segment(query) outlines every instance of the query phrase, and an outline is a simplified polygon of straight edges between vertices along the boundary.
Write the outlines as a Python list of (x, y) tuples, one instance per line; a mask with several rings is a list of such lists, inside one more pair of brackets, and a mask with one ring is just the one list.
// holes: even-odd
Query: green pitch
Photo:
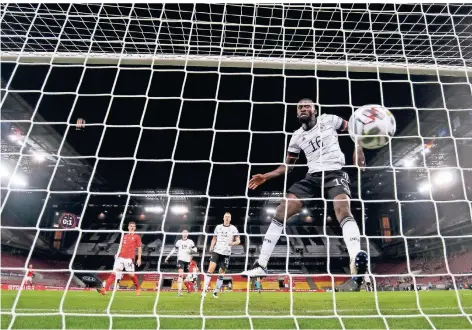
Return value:
[[(111, 293), (103, 297), (95, 292), (68, 292), (62, 306), (64, 319), (59, 312), (63, 292), (51, 291), (24, 291), (21, 295), (16, 310), (16, 318), (12, 328), (62, 328), (62, 321), (68, 329), (108, 329), (112, 321), (112, 328), (145, 329), (149, 328), (174, 329), (191, 329), (203, 327), (203, 319), (200, 312), (205, 316), (204, 327), (208, 329), (236, 328), (241, 329), (253, 328), (262, 329), (277, 329), (296, 328), (296, 323), (300, 329), (339, 329), (343, 327), (350, 329), (385, 329), (386, 325), (379, 312), (383, 315), (389, 328), (406, 329), (472, 329), (472, 290), (462, 290), (458, 294), (465, 316), (460, 309), (456, 293), (452, 291), (439, 291), (419, 292), (419, 302), (414, 292), (378, 292), (376, 301), (374, 293), (361, 292), (353, 293), (294, 293), (291, 311), (291, 295), (287, 293), (263, 292), (262, 294), (229, 292), (221, 294), (218, 300), (207, 294), (202, 306), (199, 293), (186, 294), (179, 298), (175, 292), (143, 292), (138, 298), (133, 291), (116, 293), (113, 301), (109, 305)], [(2, 328), (7, 328), (12, 318), (11, 310), (17, 291), (1, 291), (1, 301), (2, 315), (1, 322)], [(105, 315), (108, 307), (112, 318)], [(418, 308), (418, 303), (426, 316), (423, 316)], [(159, 318), (154, 317), (154, 311), (159, 314)], [(30, 312), (39, 314), (31, 317)], [(334, 312), (335, 305), (337, 316)], [(351, 316), (363, 316), (357, 318)]]

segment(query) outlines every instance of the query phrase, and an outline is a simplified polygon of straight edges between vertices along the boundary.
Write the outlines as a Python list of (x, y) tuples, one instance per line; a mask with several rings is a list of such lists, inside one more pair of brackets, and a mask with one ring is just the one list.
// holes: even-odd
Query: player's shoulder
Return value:
[(321, 115), (317, 118), (322, 122), (330, 122), (334, 119), (338, 117), (337, 116), (332, 114), (326, 114), (326, 113)]
[(293, 132), (293, 136), (296, 136), (302, 134), (304, 132), (305, 132), (302, 126), (301, 126)]
[(237, 227), (233, 225), (231, 225), (230, 229), (231, 227), (231, 230), (235, 231), (233, 230), (238, 231)]

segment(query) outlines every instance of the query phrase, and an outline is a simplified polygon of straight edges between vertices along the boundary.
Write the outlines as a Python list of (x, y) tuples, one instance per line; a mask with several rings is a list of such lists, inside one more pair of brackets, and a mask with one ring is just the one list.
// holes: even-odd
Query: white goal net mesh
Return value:
[[(166, 320), (195, 319), (199, 327), (225, 327), (235, 319), (248, 320), (239, 327), (258, 328), (261, 321), (279, 320), (300, 329), (335, 320), (342, 329), (361, 325), (367, 319), (381, 321), (376, 327), (399, 327), (398, 319), (409, 318), (424, 320), (414, 326), (441, 327), (435, 322), (439, 317), (463, 319), (462, 326), (471, 324), (472, 253), (472, 171), (472, 61), (472, 6), (465, 4), (119, 4), (46, 4), (6, 3), (1, 5), (1, 93), (2, 285), (6, 298), (1, 314), (10, 317), (7, 328), (17, 327), (23, 317), (60, 316), (59, 328), (70, 327), (69, 316), (106, 317), (109, 329), (120, 325), (119, 319), (140, 317), (155, 320), (155, 327), (167, 328)], [(239, 276), (255, 261), (274, 210), (291, 184), (303, 177), (307, 166), (302, 160), (288, 177), (268, 183), (254, 192), (246, 189), (252, 174), (267, 172), (284, 163), (288, 140), (299, 125), (294, 112), (297, 101), (306, 97), (314, 99), (322, 113), (335, 114), (347, 120), (356, 108), (366, 104), (380, 104), (390, 109), (397, 119), (397, 132), (388, 146), (376, 151), (366, 151), (367, 165), (363, 172), (350, 160), (354, 145), (347, 133), (339, 136), (352, 186), (352, 212), (362, 232), (362, 247), (370, 254), (373, 294), (357, 297), (359, 304), (352, 303), (352, 281), (348, 270), (349, 258), (329, 199), (315, 196), (301, 213), (289, 221), (269, 263), (270, 276), (262, 280), (263, 294), (252, 292), (254, 283)], [(188, 230), (199, 251), (195, 257), (202, 273), (208, 268), (209, 246), (215, 226), (221, 223), (224, 212), (230, 211), (243, 243), (234, 248), (224, 287), (231, 283), (233, 290), (215, 302), (184, 297), (175, 306), (176, 262), (163, 263), (184, 228)], [(112, 270), (113, 257), (119, 250), (129, 221), (135, 221), (143, 243), (142, 265), (136, 268), (143, 296), (129, 296), (132, 282), (125, 276), (106, 297), (74, 292), (100, 286)], [(44, 306), (31, 294), (32, 290), (63, 290)], [(440, 305), (421, 291), (448, 290), (447, 303)], [(414, 291), (398, 303), (383, 291)], [(29, 264), (35, 276), (28, 282)]]

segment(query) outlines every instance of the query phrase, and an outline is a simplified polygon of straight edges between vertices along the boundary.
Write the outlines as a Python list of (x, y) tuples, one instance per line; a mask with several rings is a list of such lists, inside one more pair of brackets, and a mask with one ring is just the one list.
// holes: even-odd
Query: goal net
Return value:
[[(2, 327), (107, 328), (139, 327), (146, 328), (331, 328), (373, 327), (377, 328), (470, 327), (472, 310), (472, 171), (472, 84), (472, 6), (463, 4), (53, 4), (6, 3), (1, 5), (1, 144)], [(290, 185), (302, 179), (307, 171), (305, 159), (300, 159), (290, 174), (266, 183), (253, 192), (246, 187), (251, 175), (268, 172), (284, 164), (288, 141), (299, 125), (295, 106), (301, 98), (312, 98), (321, 112), (348, 119), (359, 106), (378, 103), (390, 109), (397, 121), (397, 131), (388, 146), (374, 151), (366, 150), (366, 167), (362, 170), (351, 161), (354, 145), (347, 132), (339, 134), (339, 143), (347, 161), (344, 170), (351, 179), (351, 209), (362, 233), (362, 248), (369, 254), (370, 264), (365, 282), (372, 281), (372, 293), (364, 283), (358, 293), (349, 272), (349, 257), (330, 199), (322, 193), (305, 202), (303, 211), (285, 222), (283, 233), (269, 261), (269, 274), (260, 281), (263, 290), (257, 292), (254, 280), (240, 276), (257, 260), (270, 221)], [(223, 222), (224, 213), (229, 211), (242, 243), (233, 247), (219, 300), (200, 296), (202, 281), (198, 276), (196, 291), (177, 296), (178, 282), (176, 254), (164, 262), (184, 229), (199, 250), (194, 256), (201, 274), (207, 272), (215, 227)], [(96, 293), (111, 273), (129, 223), (135, 221), (142, 243), (142, 261), (136, 268), (141, 295), (136, 297), (130, 271), (122, 271), (105, 296)], [(218, 274), (214, 272), (210, 286), (214, 289)]]

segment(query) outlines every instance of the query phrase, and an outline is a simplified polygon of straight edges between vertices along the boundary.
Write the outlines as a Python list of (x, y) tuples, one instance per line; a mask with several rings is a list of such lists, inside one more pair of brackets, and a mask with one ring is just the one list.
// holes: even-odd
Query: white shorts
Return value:
[(30, 283), (31, 284), (32, 283), (32, 279), (34, 279), (30, 276), (27, 276), (25, 282), (25, 284)]
[(118, 257), (115, 261), (114, 265), (113, 270), (117, 270), (118, 269), (122, 271), (124, 270), (128, 272), (133, 272), (135, 271), (135, 267), (133, 259), (129, 258), (126, 258)]
[(190, 281), (191, 282), (195, 280), (198, 276), (198, 275), (193, 273), (189, 273), (186, 278), (186, 281)]

